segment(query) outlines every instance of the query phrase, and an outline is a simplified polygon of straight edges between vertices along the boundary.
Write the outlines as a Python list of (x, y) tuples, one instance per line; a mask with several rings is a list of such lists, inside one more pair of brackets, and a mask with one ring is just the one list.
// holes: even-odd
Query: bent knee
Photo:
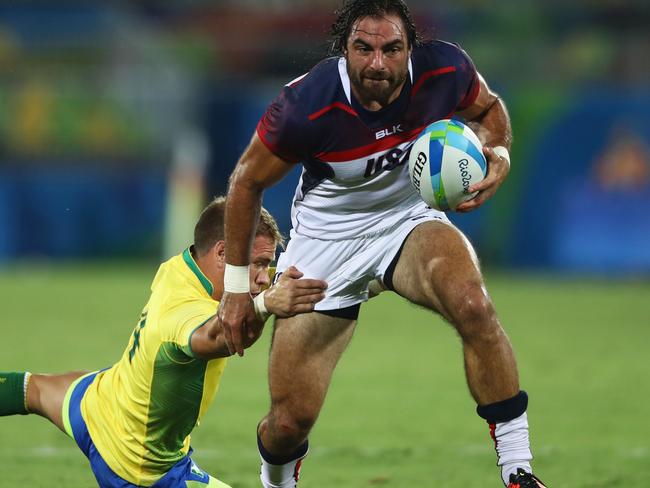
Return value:
[(461, 292), (458, 293), (453, 305), (449, 311), (454, 325), (463, 339), (482, 338), (488, 338), (492, 336), (500, 335), (502, 331), (496, 315), (495, 309), (489, 296), (484, 287), (478, 284), (473, 284), (463, 287)]
[(288, 440), (298, 440), (307, 437), (317, 418), (318, 412), (302, 409), (293, 409), (282, 406), (273, 406), (269, 418), (269, 426), (273, 431), (275, 435)]

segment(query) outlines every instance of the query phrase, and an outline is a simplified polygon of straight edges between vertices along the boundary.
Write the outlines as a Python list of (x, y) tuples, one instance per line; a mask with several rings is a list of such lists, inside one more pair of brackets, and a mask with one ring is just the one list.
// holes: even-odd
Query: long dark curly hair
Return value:
[(401, 0), (346, 0), (340, 9), (335, 12), (337, 17), (331, 28), (330, 35), (331, 35), (329, 51), (331, 55), (343, 55), (345, 47), (353, 25), (359, 18), (369, 16), (383, 16), (387, 14), (396, 14), (401, 18), (406, 29), (407, 37), (410, 47), (414, 47), (420, 44), (421, 38), (417, 31), (409, 9), (405, 2)]

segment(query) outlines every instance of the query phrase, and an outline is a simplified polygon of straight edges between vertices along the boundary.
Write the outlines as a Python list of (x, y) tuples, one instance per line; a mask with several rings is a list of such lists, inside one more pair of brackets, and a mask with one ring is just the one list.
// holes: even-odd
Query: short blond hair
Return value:
[[(224, 228), (226, 200), (226, 196), (217, 196), (205, 207), (200, 216), (194, 230), (194, 249), (198, 256), (204, 255), (219, 241), (225, 239), (225, 232)], [(284, 247), (284, 239), (274, 218), (266, 209), (262, 207), (259, 220), (256, 231), (256, 236), (265, 236), (271, 238), (279, 246)]]

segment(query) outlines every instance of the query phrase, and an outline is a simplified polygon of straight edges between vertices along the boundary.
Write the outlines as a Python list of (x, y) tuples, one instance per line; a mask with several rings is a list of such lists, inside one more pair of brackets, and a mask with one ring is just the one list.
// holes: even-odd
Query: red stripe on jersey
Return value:
[(326, 152), (322, 152), (315, 155), (320, 160), (331, 163), (346, 162), (361, 158), (384, 150), (388, 150), (404, 142), (409, 141), (418, 135), (423, 130), (425, 126), (423, 126), (410, 131), (393, 135), (381, 139), (374, 143), (360, 147), (344, 151)]
[(439, 68), (435, 70), (428, 71), (422, 74), (418, 80), (415, 84), (412, 90), (411, 95), (412, 99), (417, 93), (422, 85), (428, 78), (441, 75), (446, 73), (455, 72), (457, 68), (454, 66), (449, 66), (447, 67)]
[(308, 116), (308, 120), (312, 121), (320, 117), (331, 110), (336, 109), (340, 109), (351, 114), (351, 115), (356, 116), (358, 115), (354, 109), (347, 105), (341, 102), (334, 102), (334, 103), (316, 112), (315, 112)]

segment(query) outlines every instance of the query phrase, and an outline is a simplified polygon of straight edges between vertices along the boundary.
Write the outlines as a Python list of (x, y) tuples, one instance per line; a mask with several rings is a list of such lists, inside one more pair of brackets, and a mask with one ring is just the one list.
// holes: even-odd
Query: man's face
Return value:
[(250, 270), (250, 289), (253, 296), (259, 294), (262, 290), (270, 285), (269, 268), (270, 264), (275, 258), (276, 244), (275, 240), (267, 236), (258, 235), (254, 240), (249, 270)]
[(406, 31), (400, 16), (393, 14), (387, 14), (381, 17), (362, 17), (354, 23), (347, 41), (345, 55), (347, 63), (347, 68), (353, 90), (363, 105), (372, 110), (378, 109), (393, 101), (398, 95), (408, 75), (408, 61), (410, 53)]

